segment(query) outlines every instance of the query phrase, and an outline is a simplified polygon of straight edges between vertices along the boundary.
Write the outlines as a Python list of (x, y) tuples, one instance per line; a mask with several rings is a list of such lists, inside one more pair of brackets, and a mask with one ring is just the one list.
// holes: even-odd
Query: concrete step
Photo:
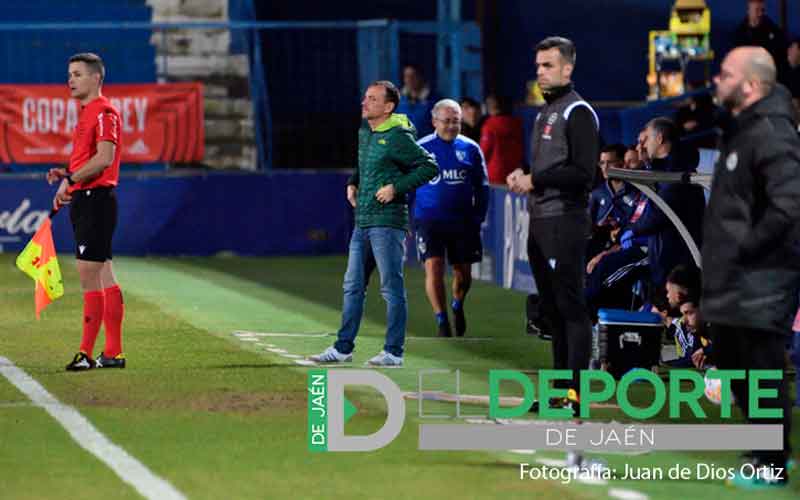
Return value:
[(252, 118), (252, 103), (247, 99), (242, 98), (238, 99), (211, 97), (204, 98), (204, 110), (206, 119), (219, 117), (226, 118)]
[(217, 157), (221, 156), (228, 157), (252, 157), (256, 152), (256, 148), (254, 144), (250, 143), (235, 143), (227, 141), (226, 142), (216, 143), (207, 143), (205, 149), (205, 155), (206, 159), (213, 157)]
[(207, 18), (207, 20), (219, 20), (228, 18), (228, 5), (227, 0), (147, 0), (146, 3), (152, 7), (154, 21), (177, 21), (189, 19), (194, 20), (198, 20), (198, 18)]
[(228, 55), (230, 46), (231, 35), (228, 30), (194, 29), (177, 29), (165, 31), (155, 32), (151, 35), (150, 42), (156, 49), (158, 55), (180, 55), (187, 56), (192, 55), (196, 56), (203, 55)]
[(171, 78), (184, 79), (193, 77), (199, 80), (204, 80), (210, 77), (227, 77), (231, 76), (245, 78), (250, 74), (247, 55), (209, 55), (205, 56), (189, 55), (169, 55), (156, 57), (157, 74)]
[(206, 165), (213, 168), (222, 169), (232, 169), (255, 170), (257, 166), (257, 156), (254, 147), (251, 154), (247, 155), (228, 156), (226, 155), (214, 155), (206, 154), (206, 157), (203, 162)]
[(252, 141), (254, 137), (254, 125), (252, 119), (211, 119), (205, 118), (205, 137), (210, 141), (217, 139), (235, 139), (239, 140)]

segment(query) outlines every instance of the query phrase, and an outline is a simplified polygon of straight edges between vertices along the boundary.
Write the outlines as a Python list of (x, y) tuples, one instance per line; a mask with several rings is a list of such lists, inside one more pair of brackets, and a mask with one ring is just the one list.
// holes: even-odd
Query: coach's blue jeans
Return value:
[(334, 346), (340, 353), (347, 354), (353, 352), (355, 339), (362, 319), (367, 285), (372, 271), (377, 267), (380, 275), (381, 293), (387, 305), (387, 326), (384, 350), (396, 356), (402, 356), (407, 322), (407, 305), (403, 274), (403, 266), (405, 231), (388, 227), (372, 227), (362, 229), (357, 227), (353, 232), (349, 247), (348, 263), (343, 285), (344, 295), (341, 327), (338, 332), (338, 339)]

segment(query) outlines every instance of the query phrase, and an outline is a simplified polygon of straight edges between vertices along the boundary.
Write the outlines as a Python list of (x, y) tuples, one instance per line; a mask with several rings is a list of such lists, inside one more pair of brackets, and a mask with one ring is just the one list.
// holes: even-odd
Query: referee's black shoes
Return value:
[(66, 371), (84, 371), (92, 369), (95, 365), (94, 361), (89, 358), (86, 354), (82, 352), (77, 352), (70, 363), (66, 367)]
[(125, 368), (126, 360), (123, 354), (120, 354), (114, 357), (106, 357), (104, 353), (100, 352), (102, 353), (96, 358), (95, 363), (95, 368)]

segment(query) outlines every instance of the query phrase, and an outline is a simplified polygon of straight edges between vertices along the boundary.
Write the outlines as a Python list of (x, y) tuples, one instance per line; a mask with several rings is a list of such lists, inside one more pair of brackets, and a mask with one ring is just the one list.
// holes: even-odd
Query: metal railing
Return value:
[(659, 183), (677, 183), (698, 185), (710, 191), (711, 187), (712, 175), (689, 172), (667, 172), (634, 170), (611, 168), (607, 171), (609, 179), (623, 180), (630, 183), (638, 189), (659, 208), (676, 228), (689, 249), (697, 267), (701, 269), (701, 255), (696, 243), (683, 222), (672, 209), (654, 190), (655, 185)]

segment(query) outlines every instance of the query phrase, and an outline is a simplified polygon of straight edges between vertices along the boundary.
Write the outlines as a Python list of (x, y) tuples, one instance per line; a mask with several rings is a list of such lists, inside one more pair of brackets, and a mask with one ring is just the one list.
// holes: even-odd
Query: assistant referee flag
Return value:
[(39, 319), (41, 311), (49, 304), (63, 295), (64, 291), (61, 273), (56, 254), (52, 234), (51, 220), (48, 216), (30, 241), (18, 256), (16, 262), (17, 267), (35, 281), (35, 304), (36, 318)]

